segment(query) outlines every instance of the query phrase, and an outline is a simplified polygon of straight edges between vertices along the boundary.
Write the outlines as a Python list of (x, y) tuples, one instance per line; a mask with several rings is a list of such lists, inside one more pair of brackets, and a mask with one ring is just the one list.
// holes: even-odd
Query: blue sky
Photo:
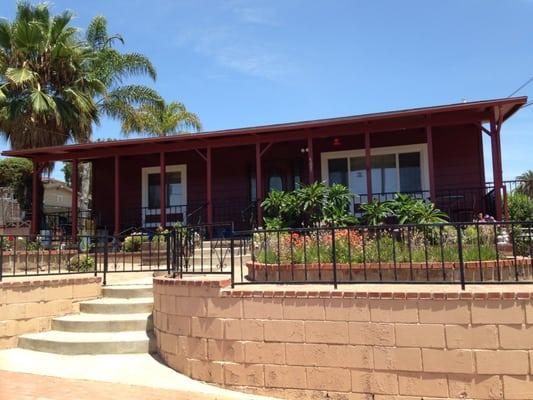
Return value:
[[(126, 41), (124, 50), (140, 52), (150, 57), (158, 71), (158, 80), (153, 85), (168, 101), (179, 100), (199, 115), (206, 130), (229, 128), (339, 116), (492, 98), (505, 97), (533, 74), (533, 0), (448, 0), (444, 1), (386, 0), (361, 1), (351, 0), (105, 0), (77, 1), (57, 0), (52, 3), (56, 13), (68, 8), (78, 15), (74, 24), (84, 29), (94, 15), (105, 15), (108, 19), (110, 33), (121, 33)], [(531, 158), (533, 119), (533, 106), (523, 110), (505, 124), (502, 133), (502, 147), (505, 178), (512, 178), (527, 169), (533, 169)], [(105, 119), (95, 132), (97, 138), (120, 137), (119, 124)], [(12, 19), (16, 4), (15, 0), (1, 0), (0, 15)], [(533, 83), (518, 94), (533, 96)], [(490, 152), (486, 152), (486, 163), (490, 165)], [(0, 149), (7, 149), (7, 143), (0, 143)], [(491, 168), (487, 168), (487, 179), (491, 178)]]

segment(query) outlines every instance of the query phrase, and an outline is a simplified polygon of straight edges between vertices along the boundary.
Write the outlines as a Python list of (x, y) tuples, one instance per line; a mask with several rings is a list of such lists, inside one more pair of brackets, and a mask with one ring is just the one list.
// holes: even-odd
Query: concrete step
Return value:
[(153, 295), (153, 285), (110, 285), (102, 288), (102, 293), (104, 297), (111, 298), (147, 298)]
[(79, 314), (69, 315), (58, 317), (52, 319), (52, 329), (57, 331), (76, 332), (112, 332), (135, 331), (150, 331), (152, 327), (151, 313), (125, 314), (87, 314), (83, 313)]
[(52, 330), (47, 332), (23, 335), (19, 337), (19, 347), (26, 349), (52, 353), (73, 355), (86, 354), (114, 354), (137, 353), (144, 353), (152, 351), (149, 334), (144, 331), (114, 332), (110, 333), (106, 332), (68, 332)]
[(120, 298), (104, 298), (80, 302), (80, 313), (105, 314), (125, 314), (148, 313), (152, 312), (153, 304), (153, 297), (141, 297), (137, 298), (132, 298), (128, 299)]

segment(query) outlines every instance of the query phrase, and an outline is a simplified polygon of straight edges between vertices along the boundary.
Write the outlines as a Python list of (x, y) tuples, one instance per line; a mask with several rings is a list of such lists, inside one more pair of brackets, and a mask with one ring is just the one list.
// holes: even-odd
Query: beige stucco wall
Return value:
[(533, 308), (532, 295), (528, 286), (469, 288), (464, 293), (457, 287), (445, 288), (412, 287), (384, 292), (364, 292), (361, 286), (346, 286), (337, 292), (325, 286), (307, 291), (305, 286), (288, 288), (283, 286), (265, 285), (247, 290), (230, 290), (227, 281), (176, 280), (167, 278), (154, 278), (154, 320), (158, 351), (169, 366), (194, 378), (230, 387), (288, 398), (325, 398), (378, 400), (463, 399), (533, 399)]
[(45, 209), (52, 207), (51, 212), (56, 212), (60, 209), (70, 209), (72, 200), (72, 192), (70, 188), (61, 185), (55, 182), (45, 183), (44, 185), (43, 202)]
[(20, 281), (8, 281), (0, 282), (0, 349), (8, 348), (17, 346), (17, 337), (22, 334), (51, 330), (51, 319), (54, 317), (80, 311), (78, 301), (100, 297), (101, 293), (100, 277), (64, 278), (42, 280), (37, 278)]

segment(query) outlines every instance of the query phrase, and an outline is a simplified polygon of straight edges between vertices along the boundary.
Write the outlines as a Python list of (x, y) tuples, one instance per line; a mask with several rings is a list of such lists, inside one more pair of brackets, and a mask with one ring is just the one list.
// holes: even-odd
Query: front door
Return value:
[[(165, 178), (166, 184), (166, 220), (169, 225), (177, 222), (186, 223), (187, 211), (186, 164), (180, 165), (172, 165), (166, 166), (166, 174)], [(142, 169), (142, 210), (141, 215), (143, 227), (156, 227), (160, 225), (160, 217), (161, 213), (160, 206), (160, 167), (150, 167)]]

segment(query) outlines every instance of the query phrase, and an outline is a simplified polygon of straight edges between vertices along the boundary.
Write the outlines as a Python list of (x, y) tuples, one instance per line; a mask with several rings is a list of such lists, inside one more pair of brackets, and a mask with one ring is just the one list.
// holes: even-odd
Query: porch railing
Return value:
[(159, 271), (181, 276), (189, 274), (227, 274), (233, 285), (274, 284), (329, 284), (333, 285), (363, 283), (460, 284), (463, 288), (468, 284), (490, 284), (533, 283), (533, 222), (485, 222), (412, 225), (393, 225), (307, 228), (303, 229), (235, 231), (232, 223), (183, 227), (157, 232), (141, 230), (118, 236), (101, 235), (81, 235), (73, 242), (70, 236), (55, 237), (50, 235), (26, 236), (0, 236), (0, 279), (14, 277), (87, 273), (103, 276), (105, 282), (107, 274), (125, 272), (154, 272)]

